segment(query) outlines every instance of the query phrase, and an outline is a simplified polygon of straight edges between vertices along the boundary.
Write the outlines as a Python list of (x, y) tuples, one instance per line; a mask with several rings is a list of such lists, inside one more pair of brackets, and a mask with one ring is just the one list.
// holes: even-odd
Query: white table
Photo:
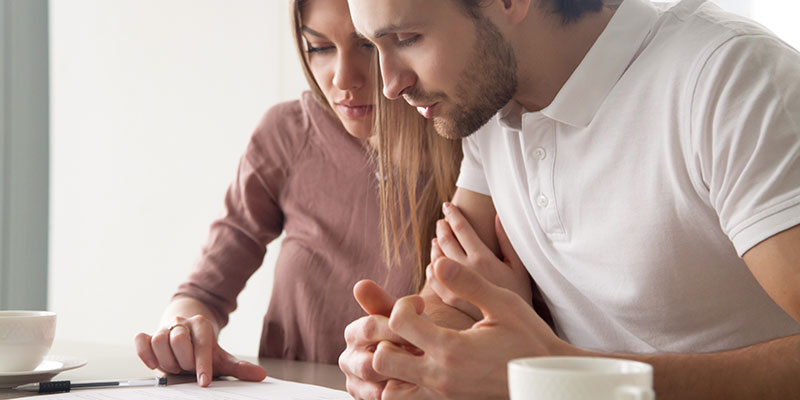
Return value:
[[(60, 373), (53, 380), (89, 381), (123, 379), (148, 378), (155, 376), (154, 372), (145, 367), (136, 354), (132, 342), (130, 347), (126, 346), (101, 345), (89, 343), (62, 342), (56, 342), (51, 350), (51, 354), (80, 357), (88, 360), (88, 364), (80, 368)], [(340, 390), (345, 390), (345, 377), (336, 365), (324, 364), (276, 359), (262, 359), (243, 357), (247, 361), (260, 364), (267, 372), (268, 376), (284, 380), (318, 385)], [(27, 396), (36, 396), (36, 393), (23, 392), (6, 389), (0, 389), (0, 399), (6, 399)], [(193, 376), (170, 377), (170, 381), (190, 382), (194, 380)]]

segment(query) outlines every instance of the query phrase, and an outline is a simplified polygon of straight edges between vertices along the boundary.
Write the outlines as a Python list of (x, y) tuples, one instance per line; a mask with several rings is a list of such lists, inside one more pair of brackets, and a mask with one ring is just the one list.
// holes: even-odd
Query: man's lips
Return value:
[(425, 118), (428, 119), (432, 118), (434, 114), (434, 110), (435, 106), (439, 103), (434, 103), (434, 104), (422, 106), (416, 106), (417, 111)]

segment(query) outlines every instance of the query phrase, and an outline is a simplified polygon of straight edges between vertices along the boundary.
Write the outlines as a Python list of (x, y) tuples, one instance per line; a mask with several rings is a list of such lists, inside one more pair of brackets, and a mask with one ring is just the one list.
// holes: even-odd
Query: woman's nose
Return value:
[(333, 80), (333, 84), (340, 90), (354, 90), (363, 87), (366, 80), (364, 72), (368, 67), (368, 65), (361, 65), (361, 59), (347, 52), (340, 52), (337, 62), (336, 68)]

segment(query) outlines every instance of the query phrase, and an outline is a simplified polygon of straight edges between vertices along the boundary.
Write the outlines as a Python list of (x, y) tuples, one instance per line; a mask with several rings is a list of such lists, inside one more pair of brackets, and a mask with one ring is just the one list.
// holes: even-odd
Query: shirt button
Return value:
[(546, 157), (546, 153), (545, 149), (541, 147), (537, 147), (533, 152), (534, 156), (540, 160), (544, 160)]
[(536, 201), (537, 205), (542, 208), (546, 208), (547, 207), (549, 203), (549, 199), (544, 194), (540, 194), (537, 198)]

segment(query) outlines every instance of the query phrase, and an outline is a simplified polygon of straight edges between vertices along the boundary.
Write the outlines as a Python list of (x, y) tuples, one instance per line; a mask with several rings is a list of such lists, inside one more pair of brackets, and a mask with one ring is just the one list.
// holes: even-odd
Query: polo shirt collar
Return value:
[[(647, 0), (623, 0), (605, 29), (579, 65), (558, 93), (550, 105), (541, 110), (542, 115), (574, 127), (587, 127), (593, 119), (605, 99), (611, 91), (637, 54), (658, 18), (658, 10)], [(501, 122), (510, 127), (518, 127), (520, 123), (520, 112), (522, 108), (517, 102), (512, 100), (498, 115)]]

